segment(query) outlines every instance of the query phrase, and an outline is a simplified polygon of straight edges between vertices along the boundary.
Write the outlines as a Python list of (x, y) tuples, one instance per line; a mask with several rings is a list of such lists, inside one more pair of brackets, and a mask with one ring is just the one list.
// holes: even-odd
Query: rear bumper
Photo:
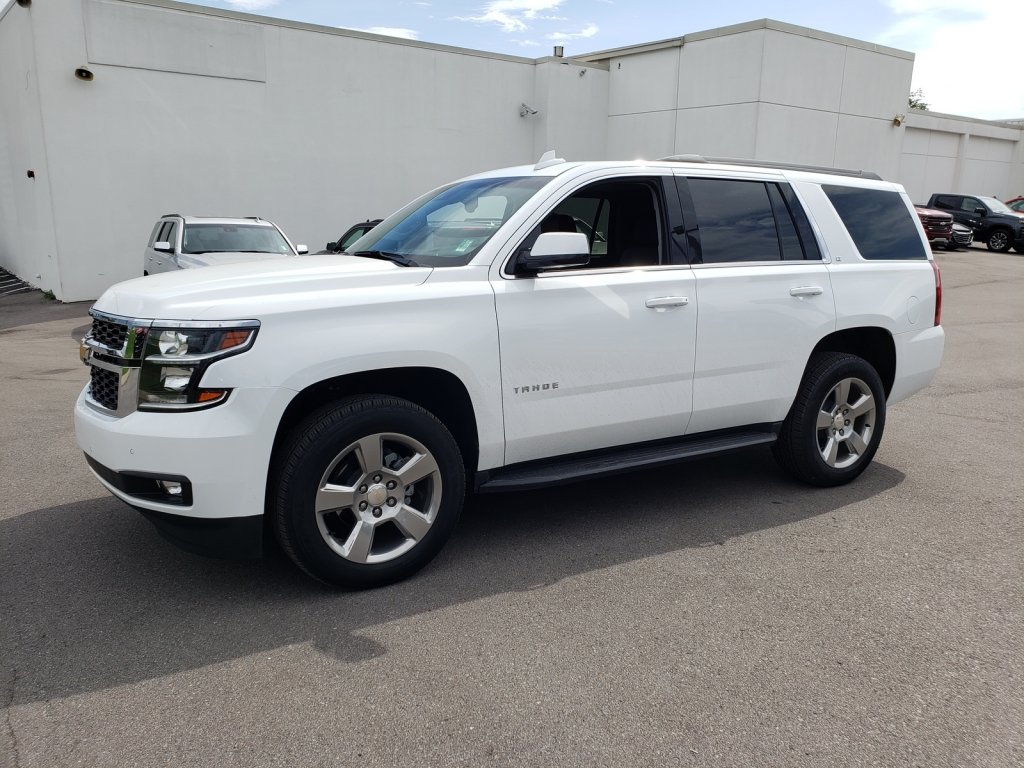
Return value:
[(927, 386), (935, 375), (941, 361), (944, 349), (944, 329), (940, 326), (934, 326), (925, 329), (912, 331), (894, 336), (897, 364), (895, 380), (887, 402), (893, 404), (908, 397)]

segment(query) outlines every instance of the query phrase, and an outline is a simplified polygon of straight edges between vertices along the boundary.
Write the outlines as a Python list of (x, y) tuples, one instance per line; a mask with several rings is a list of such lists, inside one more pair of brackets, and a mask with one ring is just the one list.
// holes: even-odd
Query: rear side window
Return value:
[(828, 185), (821, 186), (836, 210), (862, 256), (867, 259), (886, 260), (927, 259), (927, 255), (916, 223), (902, 197), (895, 191)]
[(688, 185), (699, 233), (700, 263), (753, 262), (813, 259), (821, 258), (810, 227), (789, 185), (742, 180), (689, 178)]

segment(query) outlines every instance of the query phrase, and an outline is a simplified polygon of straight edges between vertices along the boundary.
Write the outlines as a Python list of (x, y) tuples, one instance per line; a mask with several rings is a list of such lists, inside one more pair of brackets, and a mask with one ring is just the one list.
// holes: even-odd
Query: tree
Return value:
[(908, 102), (908, 107), (916, 109), (925, 110), (929, 110), (929, 104), (924, 101), (923, 90), (919, 88), (912, 91), (909, 95)]

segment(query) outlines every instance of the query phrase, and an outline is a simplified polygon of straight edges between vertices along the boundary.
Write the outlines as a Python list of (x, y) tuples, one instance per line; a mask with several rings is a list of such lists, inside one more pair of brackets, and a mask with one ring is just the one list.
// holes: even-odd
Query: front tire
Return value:
[(343, 399), (313, 413), (293, 430), (279, 457), (272, 506), (275, 534), (289, 557), (311, 576), (331, 585), (358, 589), (382, 586), (406, 578), (429, 563), (451, 535), (461, 511), (465, 490), (465, 468), (454, 437), (435, 416), (409, 401), (389, 396), (372, 395)]
[(774, 455), (781, 466), (798, 479), (812, 485), (828, 487), (844, 484), (856, 478), (870, 463), (880, 443), (885, 423), (885, 394), (881, 380), (874, 368), (864, 359), (848, 353), (824, 352), (812, 357), (793, 405), (773, 448)]
[(1012, 244), (1012, 239), (1011, 234), (1008, 230), (999, 228), (992, 231), (988, 236), (986, 240), (986, 247), (990, 250), (997, 252), (1007, 252), (1010, 248)]

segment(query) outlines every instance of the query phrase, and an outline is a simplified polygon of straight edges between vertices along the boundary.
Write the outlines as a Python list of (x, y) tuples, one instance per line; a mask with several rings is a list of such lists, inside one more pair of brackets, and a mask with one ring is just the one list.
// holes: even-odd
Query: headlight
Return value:
[(225, 400), (230, 390), (225, 389), (201, 389), (199, 384), (206, 369), (212, 362), (243, 352), (252, 346), (259, 326), (258, 321), (241, 321), (221, 324), (217, 327), (193, 327), (189, 322), (172, 327), (162, 327), (155, 325), (149, 330), (140, 373), (139, 410), (192, 410), (214, 405)]

